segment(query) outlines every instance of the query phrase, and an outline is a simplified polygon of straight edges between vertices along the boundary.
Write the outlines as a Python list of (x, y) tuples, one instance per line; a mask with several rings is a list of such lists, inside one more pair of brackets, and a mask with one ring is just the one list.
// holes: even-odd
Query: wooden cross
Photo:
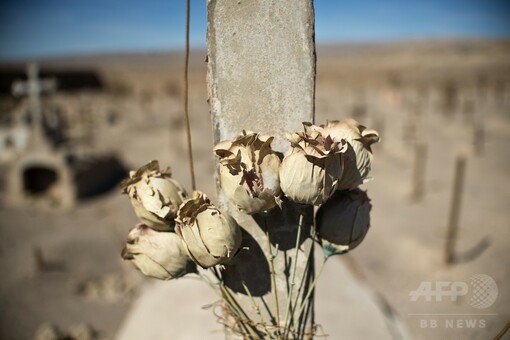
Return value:
[(11, 90), (13, 95), (17, 97), (28, 96), (30, 105), (31, 125), (32, 125), (33, 135), (32, 140), (37, 143), (42, 137), (42, 115), (41, 102), (40, 98), (43, 93), (51, 92), (57, 88), (57, 81), (54, 79), (39, 79), (39, 72), (37, 64), (32, 63), (27, 66), (27, 80), (25, 81), (18, 80), (13, 83)]

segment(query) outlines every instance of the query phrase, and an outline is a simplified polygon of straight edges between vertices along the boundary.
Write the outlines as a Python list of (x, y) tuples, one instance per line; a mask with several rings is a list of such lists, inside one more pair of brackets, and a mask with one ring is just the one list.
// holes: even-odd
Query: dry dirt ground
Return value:
[[(346, 257), (335, 260), (347, 262), (375, 291), (379, 292), (405, 322), (414, 339), (491, 339), (510, 318), (510, 277), (508, 249), (510, 237), (510, 183), (506, 177), (510, 170), (510, 81), (509, 42), (429, 42), (372, 46), (332, 46), (319, 48), (316, 105), (316, 122), (353, 117), (369, 127), (381, 130), (382, 142), (374, 147), (373, 181), (365, 186), (372, 201), (372, 227), (363, 244)], [(119, 257), (127, 230), (137, 222), (126, 197), (114, 190), (101, 196), (81, 202), (69, 210), (41, 207), (37, 203), (16, 207), (7, 206), (4, 192), (0, 209), (0, 307), (0, 339), (31, 339), (41, 325), (49, 323), (68, 333), (77, 325), (89, 325), (98, 338), (113, 338), (140, 287), (148, 281)], [(98, 107), (93, 124), (93, 143), (74, 146), (78, 152), (115, 152), (128, 169), (134, 169), (153, 159), (170, 166), (175, 177), (189, 187), (180, 100), (182, 63), (178, 53), (135, 56), (107, 56), (43, 61), (43, 67), (78, 69), (85, 67), (97, 69), (107, 85), (100, 91), (79, 91), (56, 94), (46, 99), (67, 103), (71, 116), (86, 106), (93, 111), (97, 102), (112, 106), (119, 112), (119, 121), (112, 125), (104, 123), (104, 109)], [(198, 188), (214, 198), (212, 135), (206, 98), (204, 51), (193, 53), (190, 101)], [(466, 155), (467, 165), (456, 250), (457, 264), (445, 265), (443, 260), (456, 156)], [(477, 282), (472, 281), (474, 274), (485, 274), (495, 281), (499, 292), (492, 305), (482, 309), (471, 306)], [(414, 153), (416, 144), (426, 145), (424, 197), (417, 201), (412, 199)], [(412, 302), (410, 294), (424, 282), (430, 282), (431, 302), (423, 296)], [(469, 291), (458, 297), (448, 295), (453, 282), (465, 283)], [(2, 109), (12, 107), (12, 99), (3, 97)], [(340, 334), (330, 334), (332, 339), (340, 338)]]

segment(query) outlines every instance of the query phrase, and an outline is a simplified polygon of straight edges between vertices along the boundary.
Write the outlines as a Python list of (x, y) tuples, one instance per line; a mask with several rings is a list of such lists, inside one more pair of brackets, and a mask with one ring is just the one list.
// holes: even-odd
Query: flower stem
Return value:
[(247, 315), (231, 293), (228, 290), (224, 285), (223, 281), (221, 280), (220, 275), (216, 268), (213, 267), (209, 269), (217, 279), (221, 294), (229, 309), (234, 314), (234, 318), (241, 327), (254, 338), (259, 338), (259, 335), (252, 325), (254, 324)]
[[(279, 301), (278, 296), (278, 292), (276, 284), (276, 276), (274, 268), (274, 257), (272, 253), (272, 249), (270, 239), (269, 231), (267, 228), (267, 222), (266, 225), (266, 233), (268, 244), (268, 249), (270, 264), (270, 269), (271, 273), (272, 283), (273, 286), (275, 299), (276, 315), (277, 330), (279, 329), (280, 325)], [(265, 218), (264, 216), (264, 221), (266, 222)]]
[(314, 279), (314, 280), (308, 290), (307, 294), (303, 300), (300, 306), (300, 308), (296, 316), (296, 320), (299, 320), (304, 309), (306, 305), (306, 302), (310, 297), (313, 292), (318, 281), (324, 268), (326, 262), (329, 257), (324, 257), (323, 261), (319, 269), (317, 274)]
[(249, 297), (252, 303), (253, 307), (260, 318), (260, 323), (263, 327), (265, 331), (268, 336), (270, 335), (270, 333), (266, 326), (266, 323), (260, 311), (260, 309), (258, 305), (255, 301), (249, 289), (246, 285), (245, 282), (242, 282), (243, 287), (246, 293)]
[(222, 293), (224, 299), (228, 304), (230, 308), (234, 313), (236, 315), (238, 324), (248, 333), (256, 338), (258, 337), (258, 333), (254, 330), (252, 325), (253, 323), (248, 317), (242, 308), (237, 302), (233, 296), (228, 291), (228, 289), (224, 287), (223, 283), (220, 284), (220, 289)]
[(292, 306), (291, 307), (292, 294), (294, 290), (295, 280), (296, 275), (298, 258), (299, 254), (299, 248), (302, 228), (304, 216), (303, 213), (300, 213), (295, 248), (296, 250), (294, 259), (293, 268), (292, 278), (289, 284), (288, 298), (287, 303), (286, 313), (284, 327), (284, 337), (286, 336), (287, 330), (290, 326), (289, 314)]
[(291, 314), (291, 318), (289, 326), (289, 329), (293, 321), (294, 314), (298, 305), (302, 292), (305, 286), (305, 281), (307, 281), (309, 277), (309, 273), (311, 263), (312, 264), (315, 246), (315, 239), (317, 232), (315, 228), (314, 227), (312, 233), (311, 237), (312, 243), (309, 249), (305, 269), (302, 275), (295, 301), (292, 307)]

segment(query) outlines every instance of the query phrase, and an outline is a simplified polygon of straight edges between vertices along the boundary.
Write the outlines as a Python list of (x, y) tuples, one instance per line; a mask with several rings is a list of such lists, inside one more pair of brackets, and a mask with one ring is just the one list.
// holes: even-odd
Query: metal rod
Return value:
[(190, 124), (188, 103), (189, 99), (189, 83), (188, 79), (189, 59), (189, 43), (190, 21), (190, 0), (186, 0), (186, 37), (185, 56), (184, 79), (184, 115), (186, 127), (188, 154), (189, 165), (191, 181), (191, 186), (193, 191), (196, 190), (196, 185), (194, 167), (192, 148), (192, 141)]

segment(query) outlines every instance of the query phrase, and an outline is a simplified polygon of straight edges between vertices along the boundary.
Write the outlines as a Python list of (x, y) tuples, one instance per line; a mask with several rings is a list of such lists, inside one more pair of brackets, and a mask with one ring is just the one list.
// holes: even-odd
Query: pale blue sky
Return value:
[[(0, 0), (0, 60), (72, 54), (129, 51), (153, 51), (183, 48), (185, 4), (184, 0), (155, 0), (149, 1), (127, 0)], [(510, 1), (493, 0), (340, 0), (315, 0), (317, 43), (388, 41), (434, 38), (468, 38), (473, 37), (510, 38)], [(192, 47), (205, 48), (206, 16), (206, 0), (192, 0), (191, 37)]]

